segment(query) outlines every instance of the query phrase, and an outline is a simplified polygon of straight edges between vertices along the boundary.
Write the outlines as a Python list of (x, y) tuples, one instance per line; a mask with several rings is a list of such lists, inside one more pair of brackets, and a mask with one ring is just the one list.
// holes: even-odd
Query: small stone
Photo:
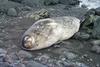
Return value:
[(6, 54), (7, 52), (7, 51), (1, 48), (0, 49), (0, 54)]
[(88, 56), (89, 55), (85, 54), (84, 53), (83, 58), (87, 58)]
[(64, 66), (62, 67), (90, 67), (86, 65), (86, 64), (78, 62), (72, 62), (68, 61), (70, 62), (63, 62)]
[(55, 48), (57, 49), (53, 50), (53, 53), (62, 54), (65, 52), (68, 52), (68, 49), (64, 48)]
[(92, 45), (100, 45), (100, 40), (94, 40), (90, 42)]
[(86, 65), (87, 64), (76, 62), (75, 65), (75, 67), (90, 67)]
[(60, 58), (58, 59), (62, 59), (60, 60), (64, 61), (66, 60), (66, 57), (63, 55), (62, 55), (58, 57)]
[(88, 7), (84, 4), (80, 6), (83, 8), (87, 8)]
[(20, 63), (15, 63), (11, 65), (14, 67), (26, 67), (24, 64)]
[(15, 63), (19, 61), (19, 58), (16, 53), (12, 53), (8, 54), (5, 56), (3, 61), (5, 62), (14, 63)]
[(38, 57), (38, 60), (45, 64), (46, 63), (47, 63), (49, 58), (51, 58), (47, 55), (42, 55)]
[(3, 60), (3, 62), (13, 63), (13, 59), (8, 55), (6, 55)]
[(26, 67), (48, 67), (44, 65), (34, 61), (26, 61), (25, 66)]
[(0, 62), (0, 67), (13, 67), (11, 65), (5, 62)]
[(100, 67), (100, 64), (96, 64), (96, 67)]
[(89, 61), (93, 61), (92, 57), (91, 59), (90, 57)]
[(67, 53), (64, 55), (66, 55), (68, 59), (73, 59), (77, 57), (77, 55), (73, 53), (69, 52), (65, 52)]
[(18, 15), (18, 14), (15, 8), (9, 8), (7, 12), (8, 17), (9, 16), (13, 16), (14, 17)]
[[(3, 43), (2, 39), (1, 41), (0, 39), (0, 43)], [(1, 34), (0, 33), (0, 35), (1, 35)]]
[(93, 51), (97, 51), (96, 50), (98, 46), (93, 46), (91, 50)]
[(96, 52), (94, 53), (100, 54), (100, 46), (93, 46), (91, 49), (91, 51)]
[(18, 56), (22, 58), (30, 58), (28, 59), (32, 58), (32, 55), (28, 52), (22, 50), (18, 52)]
[(6, 55), (7, 51), (1, 48), (0, 49), (0, 61), (2, 62), (4, 59)]

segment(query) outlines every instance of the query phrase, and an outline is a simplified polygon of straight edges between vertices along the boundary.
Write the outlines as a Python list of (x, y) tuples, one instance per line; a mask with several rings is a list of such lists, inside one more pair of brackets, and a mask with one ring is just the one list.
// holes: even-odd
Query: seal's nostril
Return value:
[(27, 41), (24, 45), (24, 47), (28, 49), (32, 48), (32, 43), (28, 41), (28, 43)]

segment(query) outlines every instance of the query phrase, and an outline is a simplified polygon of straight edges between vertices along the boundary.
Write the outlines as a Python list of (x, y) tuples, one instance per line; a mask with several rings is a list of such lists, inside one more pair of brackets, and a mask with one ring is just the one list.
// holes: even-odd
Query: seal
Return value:
[(22, 48), (28, 50), (37, 50), (49, 47), (54, 44), (60, 41), (71, 38), (76, 32), (78, 32), (80, 25), (80, 20), (78, 18), (69, 16), (65, 16), (61, 17), (54, 17), (45, 19), (41, 19), (37, 21), (23, 34), (22, 39)]

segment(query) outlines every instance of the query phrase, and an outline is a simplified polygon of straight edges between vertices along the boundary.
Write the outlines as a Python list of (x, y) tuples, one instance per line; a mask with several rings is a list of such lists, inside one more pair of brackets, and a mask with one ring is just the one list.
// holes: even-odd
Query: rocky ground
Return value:
[[(0, 0), (0, 67), (100, 67), (100, 29), (99, 31), (100, 23), (100, 8), (88, 10), (86, 7), (78, 7), (79, 1), (77, 0), (68, 0), (66, 3), (66, 0), (41, 0), (43, 1), (39, 0)], [(81, 21), (81, 26), (80, 31), (73, 36), (73, 37), (68, 40), (63, 41), (48, 48), (40, 50), (34, 51), (26, 51), (21, 48), (21, 37), (26, 30), (37, 20), (44, 18), (52, 17), (56, 17), (57, 16), (74, 16), (80, 19)]]

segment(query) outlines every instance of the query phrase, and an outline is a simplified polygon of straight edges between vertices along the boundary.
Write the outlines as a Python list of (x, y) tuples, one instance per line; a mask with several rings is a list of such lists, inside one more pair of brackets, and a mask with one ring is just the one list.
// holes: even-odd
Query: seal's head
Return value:
[(35, 41), (34, 37), (29, 35), (25, 35), (22, 39), (22, 47), (25, 49), (29, 50), (34, 47), (35, 47)]

